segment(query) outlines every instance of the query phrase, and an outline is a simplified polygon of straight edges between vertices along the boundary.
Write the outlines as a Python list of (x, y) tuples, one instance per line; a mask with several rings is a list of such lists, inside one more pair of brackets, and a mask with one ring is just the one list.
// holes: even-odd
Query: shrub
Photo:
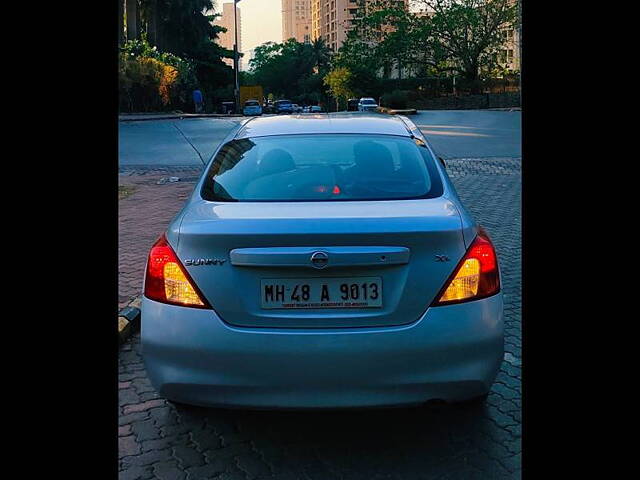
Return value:
[(158, 51), (156, 47), (151, 47), (144, 37), (139, 40), (127, 41), (121, 50), (119, 75), (120, 87), (120, 111), (153, 111), (177, 109), (184, 110), (191, 108), (191, 95), (198, 83), (193, 62), (169, 53)]
[(403, 109), (407, 108), (408, 103), (409, 99), (409, 95), (407, 91), (401, 90), (394, 90), (393, 92), (383, 95), (381, 99), (381, 104), (386, 107), (398, 109)]

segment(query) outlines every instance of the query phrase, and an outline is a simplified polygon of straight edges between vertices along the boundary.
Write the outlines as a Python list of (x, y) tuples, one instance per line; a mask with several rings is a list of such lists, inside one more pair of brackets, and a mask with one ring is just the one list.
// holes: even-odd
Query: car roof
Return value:
[(290, 115), (258, 118), (249, 120), (239, 129), (235, 137), (237, 139), (267, 136), (298, 134), (379, 134), (411, 137), (412, 134), (405, 122), (400, 117), (373, 113), (349, 112), (351, 113), (324, 113), (312, 115)]

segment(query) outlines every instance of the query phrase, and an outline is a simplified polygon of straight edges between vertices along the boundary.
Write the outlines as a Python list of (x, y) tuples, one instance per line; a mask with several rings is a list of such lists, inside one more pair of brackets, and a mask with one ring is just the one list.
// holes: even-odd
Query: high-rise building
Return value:
[[(234, 10), (234, 3), (222, 3), (222, 15), (215, 20), (213, 24), (227, 29), (227, 31), (218, 35), (218, 44), (229, 50), (233, 51), (234, 47), (235, 37)], [(238, 37), (238, 52), (242, 54), (242, 45), (241, 34), (242, 30), (241, 25), (241, 10), (236, 7), (237, 13)], [(228, 65), (233, 67), (233, 58), (228, 58), (223, 60)], [(243, 58), (238, 59), (239, 70), (243, 70), (242, 66)]]
[(311, 41), (311, 0), (282, 0), (282, 38), (283, 42), (291, 38), (295, 38), (299, 42)]
[[(358, 12), (359, 4), (358, 0), (311, 0), (311, 39), (323, 38), (328, 47), (335, 51), (339, 49), (347, 38), (347, 34), (352, 27), (352, 21)], [(403, 4), (405, 8), (408, 8), (408, 0), (397, 0), (397, 2)]]

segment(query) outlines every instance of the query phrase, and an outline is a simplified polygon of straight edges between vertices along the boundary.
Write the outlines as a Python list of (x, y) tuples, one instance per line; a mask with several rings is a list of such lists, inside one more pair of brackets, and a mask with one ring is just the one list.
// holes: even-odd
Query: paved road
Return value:
[[(179, 120), (133, 121), (119, 123), (119, 156), (121, 170), (143, 165), (159, 167), (201, 165), (202, 162), (193, 147), (195, 147), (206, 162), (222, 139), (233, 129), (238, 127), (240, 117), (236, 119), (199, 118)], [(411, 117), (431, 141), (437, 153), (447, 159), (454, 158), (521, 157), (520, 112), (488, 111), (459, 111), (422, 111)]]
[(477, 110), (473, 111), (457, 110), (443, 111), (421, 111), (416, 115), (410, 117), (430, 141), (437, 153), (445, 158), (521, 157), (521, 112)]
[(213, 118), (196, 118), (179, 120), (135, 121), (119, 122), (119, 163), (121, 168), (140, 165), (151, 166), (177, 166), (202, 165), (202, 161), (195, 149), (199, 152), (206, 163), (217, 146), (231, 130), (238, 127), (239, 121)]

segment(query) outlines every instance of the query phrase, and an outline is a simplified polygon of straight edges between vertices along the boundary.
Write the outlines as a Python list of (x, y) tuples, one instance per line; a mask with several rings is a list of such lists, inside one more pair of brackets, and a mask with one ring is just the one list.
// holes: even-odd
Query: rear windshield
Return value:
[(245, 106), (251, 107), (255, 106), (259, 106), (259, 103), (256, 101), (247, 101), (246, 103), (245, 101)]
[(364, 99), (360, 101), (362, 102), (360, 103), (365, 104), (375, 104), (375, 101), (371, 99)]
[(436, 197), (442, 195), (443, 187), (434, 160), (426, 147), (418, 146), (411, 138), (386, 135), (342, 135), (301, 135), (271, 136), (248, 139), (233, 140), (224, 145), (215, 157), (207, 173), (201, 192), (203, 199), (211, 201), (233, 201), (256, 202), (388, 200)]

